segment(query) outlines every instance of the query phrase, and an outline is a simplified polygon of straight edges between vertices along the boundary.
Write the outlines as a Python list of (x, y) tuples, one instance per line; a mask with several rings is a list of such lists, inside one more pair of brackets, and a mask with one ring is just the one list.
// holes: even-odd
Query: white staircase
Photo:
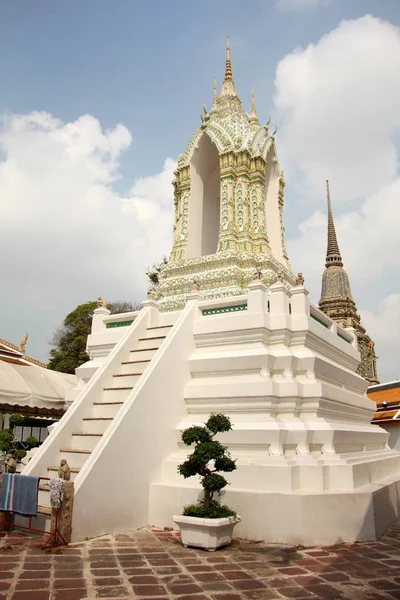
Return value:
[[(97, 376), (101, 379), (105, 379), (111, 383), (105, 386), (93, 397), (93, 401), (84, 403), (85, 407), (77, 424), (56, 451), (51, 453), (55, 460), (44, 469), (32, 469), (35, 463), (29, 463), (24, 472), (45, 477), (57, 477), (60, 460), (65, 458), (71, 470), (71, 480), (75, 481), (107, 431), (144, 373), (150, 366), (154, 358), (173, 327), (173, 321), (166, 324), (147, 326), (124, 358), (117, 363), (112, 372), (111, 379), (107, 367), (107, 360)], [(45, 482), (39, 486), (38, 507), (38, 518), (42, 519), (51, 515), (49, 485)], [(57, 428), (51, 437), (51, 441), (57, 441)], [(48, 518), (45, 530), (49, 530), (50, 519)], [(43, 444), (42, 453), (47, 448)], [(69, 419), (67, 414), (64, 419)], [(173, 314), (169, 320), (173, 320)]]

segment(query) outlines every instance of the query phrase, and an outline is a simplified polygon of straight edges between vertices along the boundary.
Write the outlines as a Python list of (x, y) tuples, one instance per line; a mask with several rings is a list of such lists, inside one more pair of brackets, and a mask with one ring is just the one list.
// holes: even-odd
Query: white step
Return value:
[(142, 373), (135, 372), (131, 368), (131, 372), (122, 374), (113, 375), (113, 387), (128, 386), (134, 387), (138, 382), (142, 374)]
[(146, 349), (132, 349), (130, 352), (129, 356), (129, 360), (135, 361), (152, 359), (156, 353), (158, 349), (158, 345), (156, 348), (154, 345), (154, 347)]
[(127, 361), (121, 363), (121, 374), (125, 374), (136, 373), (142, 374), (149, 365), (152, 359), (148, 358), (139, 360), (135, 359)]
[(114, 418), (122, 407), (124, 403), (123, 401), (115, 401), (113, 402), (97, 402), (93, 403), (92, 416), (94, 418)]
[(48, 485), (41, 484), (39, 487), (38, 498), (38, 505), (41, 506), (50, 508), (50, 493), (48, 487)]
[[(47, 469), (47, 477), (54, 478), (52, 477), (57, 477), (58, 475), (59, 466), (49, 466)], [(70, 480), (73, 481), (79, 473), (80, 469), (76, 467), (72, 467), (68, 461), (67, 459), (68, 464), (70, 467), (71, 474)]]
[(86, 461), (90, 456), (91, 452), (92, 451), (83, 449), (74, 449), (64, 448), (60, 450), (60, 459), (66, 459), (70, 467), (72, 466), (82, 468)]
[(146, 331), (148, 335), (167, 335), (170, 330), (172, 329), (173, 325), (167, 324), (169, 325), (161, 325), (150, 327), (147, 328)]
[(125, 384), (127, 385), (121, 384), (117, 384), (114, 386), (103, 389), (103, 395), (97, 399), (97, 402), (103, 403), (114, 402), (124, 402), (132, 391), (134, 385)]
[(145, 349), (158, 349), (167, 336), (161, 335), (156, 334), (151, 336), (146, 335), (145, 337), (139, 338), (136, 349), (142, 350)]
[(86, 418), (83, 418), (82, 423), (82, 433), (104, 433), (113, 420), (113, 417), (107, 417), (101, 418), (90, 417)]
[(102, 437), (103, 434), (99, 433), (79, 433), (77, 432), (72, 434), (72, 438), (71, 447), (74, 448), (78, 448), (84, 450), (93, 450)]

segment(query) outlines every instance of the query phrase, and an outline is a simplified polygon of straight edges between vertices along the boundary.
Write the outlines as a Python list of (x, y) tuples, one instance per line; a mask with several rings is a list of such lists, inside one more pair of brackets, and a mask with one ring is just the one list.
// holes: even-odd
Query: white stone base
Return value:
[[(292, 544), (313, 545), (328, 545), (346, 542), (378, 540), (388, 528), (399, 520), (400, 512), (400, 482), (387, 479), (379, 484), (371, 484), (352, 492), (338, 493), (311, 493), (293, 494), (267, 493), (229, 489), (222, 501), (241, 514), (241, 521), (235, 529), (235, 535), (240, 538)], [(152, 484), (150, 491), (150, 499), (149, 522), (156, 527), (173, 527), (172, 516), (182, 510), (183, 506), (197, 501), (201, 493), (200, 488), (181, 487), (162, 484)]]

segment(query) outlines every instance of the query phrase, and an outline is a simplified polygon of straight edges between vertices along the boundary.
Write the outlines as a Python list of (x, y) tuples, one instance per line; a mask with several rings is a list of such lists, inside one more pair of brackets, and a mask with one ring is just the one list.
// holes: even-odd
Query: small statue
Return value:
[(275, 129), (273, 133), (271, 135), (272, 138), (274, 138), (278, 130), (278, 129), (276, 126)]
[(300, 271), (297, 276), (296, 279), (296, 283), (295, 281), (296, 286), (303, 286), (305, 280), (303, 275)]
[(200, 285), (197, 279), (195, 279), (192, 281), (191, 292), (198, 292), (200, 289)]
[(278, 271), (277, 274), (276, 278), (277, 277), (276, 281), (280, 283), (284, 282), (283, 281), (283, 275), (282, 271)]
[(258, 267), (257, 267), (253, 275), (253, 280), (261, 280), (262, 276), (262, 272), (260, 268)]
[(97, 301), (97, 308), (106, 308), (106, 302), (104, 298), (103, 297), (99, 297)]
[(154, 290), (153, 288), (149, 288), (147, 294), (147, 300), (154, 300)]
[(66, 460), (61, 458), (60, 465), (58, 472), (58, 477), (63, 480), (68, 481), (70, 480), (70, 468)]
[(268, 133), (269, 126), (271, 121), (271, 117), (270, 117), (267, 122), (264, 126), (264, 127)]
[(26, 332), (24, 337), (20, 344), (20, 351), (21, 351), (23, 355), (25, 355), (26, 349), (26, 345), (28, 338), (28, 332)]
[(5, 458), (4, 467), (5, 465), (5, 473), (9, 473), (12, 474), (16, 472), (17, 463), (11, 454), (7, 454)]

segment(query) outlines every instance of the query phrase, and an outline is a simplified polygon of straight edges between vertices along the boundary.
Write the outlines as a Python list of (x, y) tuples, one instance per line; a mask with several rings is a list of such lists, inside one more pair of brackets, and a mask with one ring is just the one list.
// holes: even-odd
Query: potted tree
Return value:
[(189, 546), (200, 547), (211, 551), (231, 543), (234, 526), (240, 521), (240, 517), (226, 505), (222, 505), (219, 500), (221, 492), (228, 482), (219, 472), (229, 472), (236, 469), (236, 463), (231, 457), (226, 447), (214, 438), (218, 433), (230, 431), (232, 426), (229, 418), (222, 414), (212, 414), (204, 426), (193, 426), (182, 432), (181, 438), (184, 444), (188, 446), (195, 445), (194, 450), (183, 463), (178, 466), (178, 472), (185, 478), (193, 476), (200, 476), (202, 486), (204, 490), (203, 496), (197, 504), (185, 506), (182, 515), (173, 515), (173, 521), (180, 527), (182, 543), (185, 547)]

